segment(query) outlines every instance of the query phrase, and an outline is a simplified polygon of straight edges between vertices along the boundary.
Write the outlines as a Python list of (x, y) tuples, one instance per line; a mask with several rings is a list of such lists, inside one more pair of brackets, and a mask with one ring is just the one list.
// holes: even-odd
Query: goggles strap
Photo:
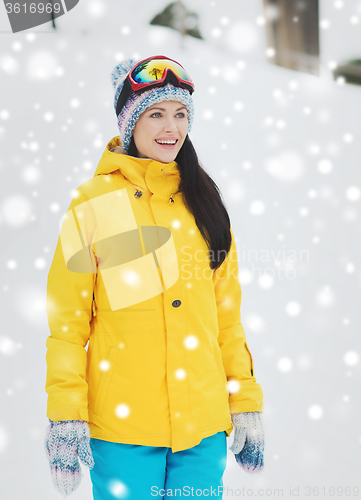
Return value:
[(124, 81), (123, 87), (118, 98), (116, 110), (116, 116), (118, 116), (121, 111), (121, 110), (126, 103), (130, 95), (132, 88), (131, 89), (131, 84), (128, 78)]

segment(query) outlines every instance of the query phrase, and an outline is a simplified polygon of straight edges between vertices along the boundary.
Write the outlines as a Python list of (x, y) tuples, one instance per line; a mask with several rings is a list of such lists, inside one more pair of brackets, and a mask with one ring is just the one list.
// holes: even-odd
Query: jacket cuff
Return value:
[(89, 414), (87, 408), (61, 408), (48, 411), (47, 417), (54, 421), (58, 421), (79, 420), (83, 420), (87, 422), (89, 421)]
[(229, 404), (230, 410), (230, 414), (235, 413), (252, 412), (257, 411), (262, 413), (263, 411), (263, 402), (251, 401), (244, 400), (246, 401), (240, 401), (230, 402)]

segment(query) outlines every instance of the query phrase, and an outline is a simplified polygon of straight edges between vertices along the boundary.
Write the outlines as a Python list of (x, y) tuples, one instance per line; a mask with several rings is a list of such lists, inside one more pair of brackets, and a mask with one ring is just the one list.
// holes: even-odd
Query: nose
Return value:
[(173, 117), (168, 117), (164, 126), (164, 131), (172, 132), (173, 131), (177, 130), (177, 125)]

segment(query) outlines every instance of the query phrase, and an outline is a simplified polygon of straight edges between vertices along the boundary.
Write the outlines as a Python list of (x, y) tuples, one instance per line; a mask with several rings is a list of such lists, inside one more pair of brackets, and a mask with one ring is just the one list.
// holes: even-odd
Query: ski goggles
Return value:
[(181, 65), (176, 61), (161, 55), (148, 58), (137, 63), (128, 74), (117, 102), (116, 114), (118, 115), (129, 97), (131, 91), (138, 93), (157, 87), (165, 86), (168, 82), (177, 87), (181, 87), (189, 91), (191, 95), (194, 91), (194, 84), (189, 75)]

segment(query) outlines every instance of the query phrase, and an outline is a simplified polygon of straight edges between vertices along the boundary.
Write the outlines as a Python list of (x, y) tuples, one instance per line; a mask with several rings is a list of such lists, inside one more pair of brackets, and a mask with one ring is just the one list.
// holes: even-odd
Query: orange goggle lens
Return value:
[(171, 69), (178, 78), (187, 82), (193, 83), (190, 77), (183, 67), (174, 61), (167, 59), (152, 59), (143, 62), (136, 66), (131, 73), (131, 77), (135, 83), (141, 84), (146, 83), (153, 83), (158, 81), (162, 79), (165, 71), (167, 68)]

